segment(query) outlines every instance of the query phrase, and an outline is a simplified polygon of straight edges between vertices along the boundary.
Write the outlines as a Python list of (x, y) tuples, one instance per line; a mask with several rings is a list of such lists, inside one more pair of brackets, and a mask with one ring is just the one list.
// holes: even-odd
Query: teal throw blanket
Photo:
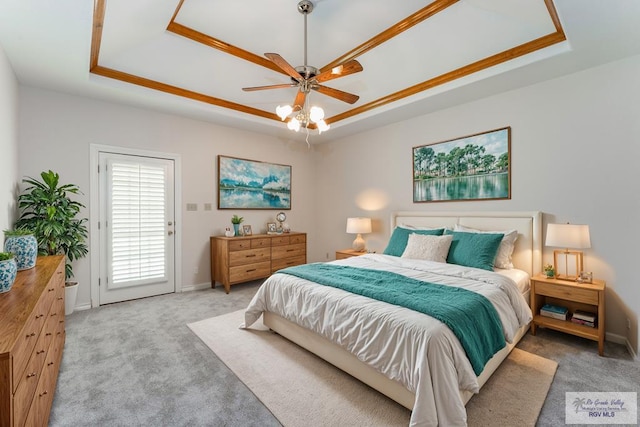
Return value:
[(277, 272), (291, 275), (324, 285), (341, 289), (377, 300), (404, 307), (426, 314), (439, 320), (450, 328), (462, 344), (477, 376), (481, 373), (487, 361), (498, 351), (506, 345), (498, 313), (487, 298), (469, 290), (421, 281), (391, 272), (320, 263), (313, 263), (284, 269)]

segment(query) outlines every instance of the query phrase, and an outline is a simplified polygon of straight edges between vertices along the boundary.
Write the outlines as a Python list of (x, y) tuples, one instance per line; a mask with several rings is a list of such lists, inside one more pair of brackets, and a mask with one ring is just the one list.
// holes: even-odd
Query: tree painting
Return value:
[(218, 160), (218, 209), (291, 209), (291, 166), (275, 164), (223, 156), (219, 155)]
[(451, 201), (461, 200), (510, 199), (510, 127), (504, 128), (451, 140), (413, 148), (413, 168), (414, 202)]

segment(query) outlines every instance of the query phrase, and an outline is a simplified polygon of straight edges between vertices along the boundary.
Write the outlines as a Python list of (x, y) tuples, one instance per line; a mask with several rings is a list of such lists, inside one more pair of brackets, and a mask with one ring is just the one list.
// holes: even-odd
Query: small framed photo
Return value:
[(271, 223), (267, 223), (267, 234), (277, 234), (277, 224), (274, 222), (269, 222)]
[(593, 283), (593, 273), (591, 272), (581, 271), (580, 273), (577, 281), (580, 283), (586, 283), (588, 284)]
[(246, 236), (251, 236), (252, 234), (252, 229), (251, 225), (243, 225), (243, 235)]

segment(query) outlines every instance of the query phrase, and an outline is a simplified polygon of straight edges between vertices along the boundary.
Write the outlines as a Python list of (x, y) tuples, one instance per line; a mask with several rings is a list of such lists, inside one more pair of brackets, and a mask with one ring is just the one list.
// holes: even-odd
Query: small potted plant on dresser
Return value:
[(0, 252), (0, 293), (8, 292), (12, 287), (16, 277), (17, 270), (17, 266), (14, 254), (10, 252)]
[(554, 278), (555, 276), (555, 271), (553, 265), (549, 264), (545, 264), (543, 267), (544, 272), (547, 278)]
[(42, 181), (27, 176), (23, 181), (29, 185), (18, 198), (18, 206), (21, 212), (20, 216), (16, 224), (16, 228), (32, 230), (38, 242), (38, 251), (40, 255), (51, 255), (62, 254), (66, 255), (65, 276), (65, 314), (71, 314), (75, 305), (78, 287), (78, 282), (68, 281), (73, 277), (72, 262), (87, 255), (88, 251), (86, 243), (88, 232), (86, 225), (87, 218), (78, 218), (81, 209), (85, 206), (77, 201), (71, 199), (70, 195), (81, 193), (78, 186), (71, 184), (59, 185), (59, 175), (50, 170), (40, 174)]
[(237, 215), (233, 215), (233, 216), (231, 219), (234, 229), (234, 234), (235, 236), (239, 236), (239, 225), (243, 222), (244, 218)]

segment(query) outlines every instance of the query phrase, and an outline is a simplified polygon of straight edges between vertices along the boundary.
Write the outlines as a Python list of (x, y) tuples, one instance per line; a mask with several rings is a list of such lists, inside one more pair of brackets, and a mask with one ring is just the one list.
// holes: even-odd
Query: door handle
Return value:
[(171, 222), (170, 220), (168, 223), (168, 226), (172, 226), (173, 224), (172, 220)]

